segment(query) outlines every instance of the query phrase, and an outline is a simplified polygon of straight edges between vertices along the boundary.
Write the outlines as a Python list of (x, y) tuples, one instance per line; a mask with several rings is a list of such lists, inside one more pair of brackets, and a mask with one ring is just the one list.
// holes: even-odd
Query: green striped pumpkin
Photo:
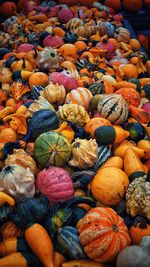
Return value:
[(102, 80), (101, 82), (97, 81), (98, 82), (94, 82), (91, 86), (90, 84), (89, 90), (92, 94), (93, 96), (99, 94), (104, 94), (105, 92), (105, 88), (104, 83)]
[(52, 165), (55, 166), (64, 166), (68, 161), (71, 155), (71, 148), (70, 144), (67, 140), (65, 136), (63, 134), (51, 131), (48, 131), (38, 136), (38, 137), (35, 142), (34, 149), (34, 157), (38, 163), (41, 167), (47, 167)]
[(128, 116), (128, 105), (121, 95), (115, 94), (109, 94), (107, 95), (102, 95), (101, 98), (98, 103), (97, 108), (97, 109), (101, 116), (109, 120), (111, 123), (116, 124), (121, 124), (126, 121), (126, 120)]

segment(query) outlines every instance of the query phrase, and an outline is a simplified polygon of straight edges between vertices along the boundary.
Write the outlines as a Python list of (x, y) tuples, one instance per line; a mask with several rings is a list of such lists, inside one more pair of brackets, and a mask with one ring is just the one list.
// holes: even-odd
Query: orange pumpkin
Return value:
[(96, 200), (100, 201), (102, 204), (110, 206), (116, 205), (118, 203), (122, 201), (124, 195), (129, 184), (129, 181), (127, 176), (125, 172), (124, 173), (121, 169), (114, 167), (106, 167), (106, 168), (99, 170), (95, 176), (94, 177), (90, 185), (91, 185), (91, 190), (92, 194)]
[(65, 44), (61, 46), (58, 50), (58, 52), (59, 52), (61, 56), (63, 56), (66, 60), (70, 58), (77, 59), (78, 55), (77, 54), (77, 49), (75, 45), (68, 43), (69, 44)]
[(144, 236), (150, 236), (150, 225), (145, 222), (141, 223), (143, 222), (139, 223), (135, 226), (134, 225), (130, 227), (132, 228), (129, 229), (129, 232), (132, 244), (136, 245), (140, 245), (139, 244)]
[(29, 78), (29, 83), (31, 89), (32, 87), (33, 86), (46, 86), (48, 83), (48, 75), (42, 72), (36, 72), (32, 74), (31, 75)]
[(140, 95), (135, 89), (131, 88), (122, 88), (118, 90), (114, 93), (117, 94), (121, 94), (123, 97), (127, 102), (127, 103), (132, 105), (136, 107), (138, 107), (140, 103), (141, 98)]
[(128, 64), (124, 65), (120, 68), (124, 75), (126, 79), (134, 78), (138, 78), (138, 72), (137, 67), (132, 64)]
[(112, 0), (114, 1), (110, 0), (105, 0), (104, 2), (104, 6), (105, 5), (112, 8), (117, 11), (121, 8), (121, 1), (119, 0)]
[(13, 129), (9, 128), (6, 128), (2, 130), (0, 134), (0, 143), (13, 142), (15, 142), (17, 140), (17, 136), (15, 131)]
[(105, 207), (97, 207), (92, 209), (77, 223), (77, 227), (79, 234), (80, 241), (82, 245), (85, 252), (89, 258), (101, 263), (110, 261), (124, 248), (130, 245), (130, 239), (127, 228), (123, 220), (113, 209)]
[[(92, 4), (96, 1), (94, 0), (79, 0), (79, 3), (82, 5), (84, 5), (88, 7), (92, 7)], [(77, 2), (78, 2), (78, 1), (77, 0)]]
[(139, 50), (141, 46), (140, 42), (136, 39), (132, 38), (134, 39), (130, 39), (129, 45), (131, 46), (133, 51), (138, 51)]
[(97, 118), (93, 118), (89, 120), (86, 124), (84, 129), (85, 129), (86, 132), (89, 132), (91, 137), (94, 138), (95, 138), (95, 135), (94, 134), (96, 129), (101, 126), (108, 125), (106, 126), (111, 126), (111, 124), (107, 119), (99, 117), (95, 117)]
[(74, 44), (78, 50), (79, 51), (85, 50), (87, 47), (86, 43), (83, 41), (79, 41), (81, 40), (77, 41), (74, 43)]
[(127, 12), (136, 12), (140, 10), (142, 6), (142, 0), (131, 0), (133, 1), (129, 0), (123, 0), (123, 6)]
[(22, 70), (32, 71), (32, 66), (29, 62), (29, 61), (22, 59), (20, 60), (15, 62), (11, 64), (11, 68), (13, 72), (17, 71)]

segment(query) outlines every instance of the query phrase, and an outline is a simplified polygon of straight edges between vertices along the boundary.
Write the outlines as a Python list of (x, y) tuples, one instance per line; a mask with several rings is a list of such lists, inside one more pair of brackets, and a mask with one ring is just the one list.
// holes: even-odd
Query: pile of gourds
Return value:
[(96, 267), (113, 266), (122, 267), (139, 266), (146, 267), (150, 266), (150, 121), (150, 61), (145, 53), (141, 51), (141, 43), (136, 39), (131, 38), (130, 32), (123, 25), (123, 18), (120, 14), (116, 14), (114, 9), (94, 1), (43, 1), (35, 0), (31, 1), (19, 0), (17, 5), (12, 2), (4, 2), (0, 7), (1, 20), (0, 43), (0, 198), (0, 267), (22, 267), (26, 266), (63, 267)]

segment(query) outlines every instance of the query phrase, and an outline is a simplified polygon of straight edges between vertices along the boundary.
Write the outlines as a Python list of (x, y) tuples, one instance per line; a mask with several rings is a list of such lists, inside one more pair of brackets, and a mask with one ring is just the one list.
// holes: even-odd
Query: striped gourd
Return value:
[(78, 104), (82, 106), (87, 110), (88, 110), (91, 99), (92, 99), (92, 95), (90, 91), (86, 88), (78, 87), (77, 89), (73, 90), (69, 93), (67, 94), (65, 103), (68, 104)]
[(143, 95), (147, 97), (149, 100), (150, 98), (150, 84), (146, 84), (142, 89), (142, 91)]
[(109, 120), (111, 123), (116, 124), (122, 124), (127, 119), (128, 115), (128, 105), (121, 95), (115, 94), (110, 94), (106, 95), (102, 95), (102, 96), (98, 103), (97, 108), (97, 109), (101, 116)]
[(99, 94), (104, 94), (105, 92), (104, 82), (100, 81), (102, 82), (96, 81), (98, 82), (94, 82), (94, 83), (90, 85), (89, 89), (93, 96)]
[(69, 226), (66, 226), (62, 228), (59, 228), (57, 238), (57, 242), (62, 252), (62, 249), (67, 255), (68, 256), (73, 259), (85, 259), (86, 257), (86, 256), (83, 251), (79, 238), (77, 229), (73, 227)]
[(96, 171), (109, 159), (112, 155), (112, 150), (108, 147), (110, 146), (104, 145), (100, 146), (98, 148), (98, 156), (96, 162), (94, 166), (94, 170)]
[[(98, 262), (108, 262), (115, 258), (118, 253), (125, 247), (129, 246), (130, 242), (130, 238), (128, 232), (128, 230), (123, 220), (113, 209), (105, 207), (97, 207), (92, 209), (77, 223), (77, 227), (79, 234), (80, 241), (83, 247), (85, 252), (89, 258), (94, 260)], [(113, 172), (112, 174), (112, 180), (113, 178)]]

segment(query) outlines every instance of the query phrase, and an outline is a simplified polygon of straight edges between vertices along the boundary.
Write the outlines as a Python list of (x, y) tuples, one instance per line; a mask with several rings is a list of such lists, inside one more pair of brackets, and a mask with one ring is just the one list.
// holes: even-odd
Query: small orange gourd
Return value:
[(102, 166), (99, 170), (102, 170), (103, 168), (110, 167), (115, 167), (121, 169), (123, 169), (123, 159), (121, 157), (117, 156), (113, 156), (109, 158)]
[(137, 153), (130, 147), (126, 150), (124, 157), (124, 170), (129, 179), (132, 180), (135, 178), (142, 176), (145, 174), (145, 168), (144, 168), (142, 163)]
[[(102, 204), (110, 206), (116, 205), (118, 203), (122, 200), (127, 188), (129, 184), (129, 181), (127, 176), (125, 172), (124, 173), (121, 169), (114, 167), (107, 167), (98, 171), (97, 173), (90, 184), (91, 186), (91, 190), (92, 194), (96, 200), (100, 201)], [(113, 174), (113, 178), (112, 180), (112, 176)]]
[(46, 73), (40, 72), (36, 72), (32, 74), (29, 78), (29, 83), (31, 89), (32, 87), (33, 86), (46, 86), (48, 83), (48, 75)]
[(54, 266), (57, 267), (61, 267), (64, 262), (66, 262), (66, 258), (60, 253), (56, 251), (54, 253)]
[(93, 118), (89, 120), (86, 124), (84, 129), (85, 129), (86, 132), (90, 133), (90, 136), (93, 138), (95, 138), (95, 130), (99, 127), (105, 125), (111, 126), (111, 124), (107, 119), (99, 117), (95, 117), (97, 118)]
[(136, 224), (138, 225), (133, 226), (135, 225), (131, 226), (131, 228), (129, 229), (129, 233), (131, 240), (132, 244), (136, 245), (140, 245), (139, 244), (144, 236), (150, 236), (150, 224), (147, 224), (144, 220), (142, 223), (142, 221), (138, 223)]

